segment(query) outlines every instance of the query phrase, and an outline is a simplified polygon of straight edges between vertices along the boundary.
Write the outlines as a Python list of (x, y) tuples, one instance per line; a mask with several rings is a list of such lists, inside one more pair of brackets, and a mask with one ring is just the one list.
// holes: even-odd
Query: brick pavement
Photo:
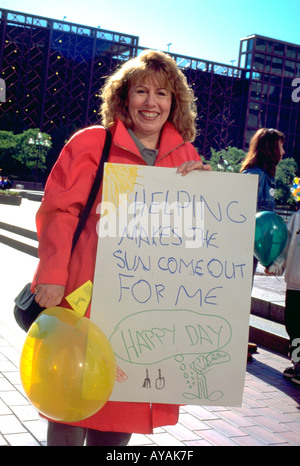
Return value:
[[(235, 408), (217, 407), (182, 406), (179, 421), (176, 426), (166, 426), (156, 429), (152, 435), (133, 434), (130, 446), (158, 446), (163, 447), (170, 446), (187, 447), (206, 446), (300, 446), (300, 387), (296, 386), (282, 377), (282, 371), (288, 363), (285, 357), (263, 348), (258, 348), (258, 352), (254, 356), (253, 361), (247, 365), (245, 387), (242, 407)], [(46, 446), (46, 437), (47, 423), (39, 415), (27, 400), (20, 383), (18, 370), (19, 356), (19, 350), (3, 336), (0, 339), (0, 446)], [(0, 335), (5, 335), (6, 330), (0, 325)]]

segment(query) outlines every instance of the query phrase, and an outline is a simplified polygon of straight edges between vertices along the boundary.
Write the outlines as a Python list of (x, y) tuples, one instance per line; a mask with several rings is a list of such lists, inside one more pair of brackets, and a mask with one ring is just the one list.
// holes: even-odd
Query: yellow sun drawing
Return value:
[(139, 167), (135, 165), (114, 164), (110, 163), (106, 163), (104, 173), (103, 194), (102, 201), (112, 203), (115, 207), (117, 209), (120, 199), (120, 195), (125, 195), (128, 197), (131, 192), (133, 192), (136, 181), (138, 175), (137, 174)]

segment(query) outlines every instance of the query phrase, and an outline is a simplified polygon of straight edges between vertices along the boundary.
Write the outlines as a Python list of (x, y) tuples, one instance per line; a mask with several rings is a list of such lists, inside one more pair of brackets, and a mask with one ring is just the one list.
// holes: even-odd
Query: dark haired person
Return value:
[[(247, 155), (241, 166), (240, 172), (247, 174), (256, 174), (259, 178), (258, 182), (257, 205), (257, 212), (264, 211), (275, 211), (275, 179), (276, 169), (285, 152), (283, 147), (285, 138), (283, 133), (276, 129), (262, 128), (255, 133), (250, 142), (249, 150)], [(248, 349), (248, 361), (252, 361), (252, 353), (256, 351), (256, 345), (249, 342)], [(255, 274), (258, 262), (254, 255), (253, 262), (253, 278)]]

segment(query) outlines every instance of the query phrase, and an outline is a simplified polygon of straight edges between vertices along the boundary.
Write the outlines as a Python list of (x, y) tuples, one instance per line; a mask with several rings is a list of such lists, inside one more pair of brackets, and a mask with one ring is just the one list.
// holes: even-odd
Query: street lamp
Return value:
[(38, 131), (37, 137), (31, 137), (28, 142), (28, 144), (29, 144), (36, 147), (37, 149), (36, 162), (34, 182), (34, 187), (36, 188), (38, 169), (39, 161), (41, 157), (41, 150), (44, 148), (48, 148), (50, 147), (50, 143), (48, 139), (44, 139), (42, 133)]

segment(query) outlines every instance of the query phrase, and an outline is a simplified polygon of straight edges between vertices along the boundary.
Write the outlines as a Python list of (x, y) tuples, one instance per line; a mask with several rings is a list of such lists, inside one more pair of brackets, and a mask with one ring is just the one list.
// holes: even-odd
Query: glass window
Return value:
[(242, 51), (246, 52), (246, 51), (248, 52), (253, 50), (254, 39), (245, 39), (247, 40), (243, 41), (243, 49)]
[(267, 84), (271, 81), (269, 80), (273, 77), (271, 75), (264, 73), (263, 80), (265, 81), (263, 82)]
[(268, 74), (271, 70), (271, 62), (272, 58), (270, 56), (266, 56), (265, 67), (265, 72), (268, 72)]
[(251, 91), (250, 96), (251, 94), (251, 100), (260, 100), (262, 85), (261, 83), (253, 82), (251, 86)]
[(295, 63), (294, 61), (286, 60), (285, 65), (284, 75), (287, 76), (291, 76), (291, 77), (295, 76)]
[(240, 58), (240, 62), (239, 65), (241, 68), (245, 68), (246, 62), (246, 54), (241, 54)]
[(257, 128), (258, 126), (258, 117), (257, 115), (253, 115), (251, 110), (249, 110), (248, 122), (248, 126), (253, 128)]
[(283, 57), (284, 53), (284, 44), (278, 43), (275, 42), (274, 45), (274, 53), (278, 55), (282, 55)]
[(241, 48), (242, 52), (246, 52), (247, 50), (248, 41), (247, 40), (243, 40), (241, 46)]
[(288, 87), (283, 87), (282, 92), (281, 105), (283, 105), (289, 107), (291, 106), (292, 100), (292, 95), (293, 89), (291, 85)]
[(260, 109), (259, 105), (253, 102), (250, 102), (249, 107), (248, 126), (256, 128), (258, 125), (259, 121), (259, 117)]
[(272, 63), (272, 67), (271, 72), (278, 75), (281, 75), (283, 67), (283, 60), (280, 58), (273, 57)]
[(266, 84), (261, 83), (257, 82), (252, 82), (251, 89), (251, 100), (254, 101), (266, 100), (267, 99), (268, 89), (268, 85)]
[(267, 51), (268, 53), (272, 53), (273, 46), (273, 42), (268, 41), (267, 44)]
[(262, 79), (262, 74), (258, 72), (253, 71), (252, 74), (252, 79), (255, 80), (261, 81)]
[(296, 161), (297, 163), (297, 157), (298, 159), (298, 165), (299, 163), (299, 152), (297, 149), (297, 137), (294, 138), (293, 136), (289, 137), (289, 135), (286, 135), (285, 146), (286, 157), (293, 157)]
[(247, 54), (246, 65), (247, 69), (251, 68), (252, 54), (253, 53), (249, 53)]
[(249, 103), (249, 107), (255, 114), (255, 112), (259, 112), (259, 104), (255, 102), (251, 102)]
[(266, 40), (259, 38), (257, 38), (256, 43), (256, 49), (262, 51), (266, 51)]
[(290, 118), (289, 132), (292, 133), (296, 133), (297, 122), (297, 118), (296, 116), (297, 114), (295, 110), (294, 112), (292, 108)]
[(261, 106), (260, 117), (260, 124), (262, 127), (266, 127), (266, 122), (265, 124), (267, 111), (268, 108), (266, 104), (264, 102)]
[(262, 90), (262, 98), (264, 101), (267, 97), (269, 86), (266, 84), (264, 84)]
[(254, 61), (253, 65), (256, 70), (263, 71), (264, 69), (264, 55), (256, 53), (254, 57)]
[(284, 77), (282, 81), (283, 85), (283, 86), (288, 87), (292, 87), (292, 82), (294, 78), (294, 76), (290, 77)]
[(267, 111), (266, 116), (266, 121), (265, 126), (269, 128), (276, 128), (277, 126), (277, 120), (278, 108), (279, 107), (270, 105), (264, 110)]
[(287, 47), (286, 56), (290, 58), (296, 58), (297, 54), (297, 50), (296, 47), (288, 46)]
[(271, 74), (269, 82), (273, 84), (277, 84), (280, 85), (281, 83), (281, 77), (272, 75)]
[(255, 133), (255, 131), (252, 131), (247, 128), (247, 132), (245, 138), (245, 148), (249, 148), (250, 142)]
[(249, 105), (249, 109), (251, 110), (252, 114), (254, 114), (258, 115), (260, 108), (260, 107), (259, 103), (254, 102), (250, 102)]
[(290, 130), (289, 129), (290, 109), (283, 107), (281, 107), (280, 114), (280, 129), (285, 133), (286, 133)]
[(269, 90), (269, 103), (278, 104), (279, 104), (280, 88), (279, 86), (270, 85)]

